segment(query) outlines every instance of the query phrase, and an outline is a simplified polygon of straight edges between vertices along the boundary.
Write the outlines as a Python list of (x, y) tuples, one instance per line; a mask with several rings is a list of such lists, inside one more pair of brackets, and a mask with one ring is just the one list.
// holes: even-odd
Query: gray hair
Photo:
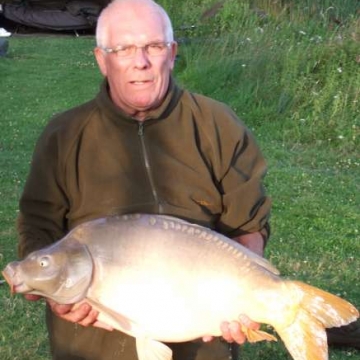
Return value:
[(171, 21), (166, 11), (158, 4), (152, 0), (114, 0), (108, 5), (103, 9), (98, 19), (96, 29), (96, 42), (97, 46), (101, 48), (109, 46), (108, 41), (108, 18), (114, 14), (117, 7), (124, 5), (133, 5), (135, 4), (144, 5), (156, 11), (161, 16), (163, 23), (165, 31), (165, 41), (169, 42), (174, 40), (173, 29)]

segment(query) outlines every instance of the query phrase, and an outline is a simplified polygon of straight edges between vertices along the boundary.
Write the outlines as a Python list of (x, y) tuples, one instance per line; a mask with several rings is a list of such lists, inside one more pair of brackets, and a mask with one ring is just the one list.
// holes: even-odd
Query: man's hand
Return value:
[(99, 315), (98, 311), (94, 310), (88, 303), (83, 303), (79, 305), (69, 304), (59, 304), (52, 300), (48, 299), (47, 298), (47, 302), (54, 314), (63, 319), (70, 322), (77, 323), (83, 326), (90, 326), (95, 324), (97, 320), (98, 315)]
[(41, 299), (42, 299), (42, 297), (38, 295), (30, 294), (25, 294), (24, 297), (26, 300), (33, 301), (37, 301)]
[[(239, 321), (225, 322), (224, 321), (221, 325), (222, 337), (229, 343), (235, 342), (239, 344), (244, 344), (247, 340), (246, 336), (241, 329), (242, 325), (246, 327), (253, 330), (257, 330), (260, 328), (260, 324), (252, 321), (246, 315), (242, 315), (239, 317)], [(209, 342), (214, 338), (211, 336), (205, 336), (202, 338), (204, 342)]]
[(265, 245), (264, 241), (260, 232), (256, 232), (254, 233), (250, 233), (235, 237), (232, 239), (234, 240), (247, 248), (260, 256), (264, 256), (264, 245)]
[[(79, 324), (83, 326), (92, 326), (105, 329), (110, 331), (114, 329), (113, 328), (97, 320), (99, 312), (92, 308), (88, 303), (84, 302), (80, 304), (59, 304), (54, 301), (50, 299), (46, 299), (49, 306), (55, 315), (67, 321)], [(42, 298), (40, 295), (27, 294), (23, 296), (28, 300), (32, 301), (36, 301)]]

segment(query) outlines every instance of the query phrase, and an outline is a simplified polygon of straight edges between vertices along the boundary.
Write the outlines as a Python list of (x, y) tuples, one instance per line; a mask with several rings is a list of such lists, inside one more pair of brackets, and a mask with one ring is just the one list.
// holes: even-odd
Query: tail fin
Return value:
[(294, 320), (291, 325), (280, 328), (275, 328), (290, 353), (295, 360), (328, 360), (328, 349), (325, 328), (342, 326), (354, 321), (359, 317), (359, 313), (357, 309), (348, 302), (336, 296), (314, 287), (300, 282), (291, 282), (302, 294), (298, 310)]
[(293, 282), (293, 284), (299, 288), (303, 293), (303, 299), (301, 303), (302, 307), (305, 309), (322, 323), (325, 328), (332, 327), (337, 327), (346, 325), (356, 320), (359, 316), (359, 311), (351, 304), (347, 301), (339, 297), (317, 288), (300, 282)]

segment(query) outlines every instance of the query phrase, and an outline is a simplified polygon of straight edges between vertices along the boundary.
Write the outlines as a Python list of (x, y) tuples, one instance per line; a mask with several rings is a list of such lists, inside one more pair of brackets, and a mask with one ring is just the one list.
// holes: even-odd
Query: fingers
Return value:
[(253, 321), (245, 315), (239, 315), (239, 321), (223, 322), (221, 325), (221, 329), (223, 338), (228, 342), (235, 342), (239, 344), (243, 344), (246, 342), (247, 338), (245, 333), (246, 329), (254, 330), (258, 330), (260, 328), (260, 324)]
[(71, 305), (59, 304), (51, 300), (48, 300), (48, 303), (52, 311), (58, 316), (65, 320), (70, 322), (77, 323), (83, 326), (89, 326), (95, 324), (99, 313), (95, 310), (88, 304), (84, 303), (77, 307)]
[(241, 327), (240, 323), (236, 321), (231, 321), (233, 322), (223, 322), (221, 325), (221, 329), (223, 338), (228, 342), (234, 342), (234, 341), (239, 344), (242, 344), (246, 342), (246, 337), (242, 331), (241, 332)]
[(93, 325), (96, 323), (99, 312), (93, 309), (91, 309), (89, 313), (81, 320), (79, 321), (75, 321), (81, 325), (86, 327), (87, 326)]
[(252, 330), (259, 330), (260, 326), (260, 324), (251, 320), (250, 318), (243, 314), (239, 316), (239, 322), (244, 326)]
[(210, 335), (206, 336), (203, 336), (202, 338), (203, 342), (208, 342), (212, 341), (214, 337)]
[(74, 305), (71, 305), (59, 304), (54, 301), (50, 299), (47, 299), (47, 303), (48, 303), (51, 309), (57, 316), (62, 317), (62, 315), (64, 315), (70, 312), (73, 306)]
[(100, 321), (95, 321), (92, 325), (95, 327), (103, 329), (110, 331), (114, 330), (114, 328)]

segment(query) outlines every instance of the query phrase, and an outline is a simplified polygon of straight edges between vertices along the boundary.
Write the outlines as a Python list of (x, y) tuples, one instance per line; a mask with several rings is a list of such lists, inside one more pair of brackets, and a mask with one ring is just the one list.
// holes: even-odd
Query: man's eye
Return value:
[(118, 49), (117, 50), (118, 53), (123, 54), (127, 54), (132, 52), (133, 48), (133, 46), (125, 46), (121, 47)]
[(163, 47), (163, 45), (161, 44), (153, 43), (155, 44), (151, 44), (147, 45), (150, 47), (148, 48), (155, 49), (162, 49)]

